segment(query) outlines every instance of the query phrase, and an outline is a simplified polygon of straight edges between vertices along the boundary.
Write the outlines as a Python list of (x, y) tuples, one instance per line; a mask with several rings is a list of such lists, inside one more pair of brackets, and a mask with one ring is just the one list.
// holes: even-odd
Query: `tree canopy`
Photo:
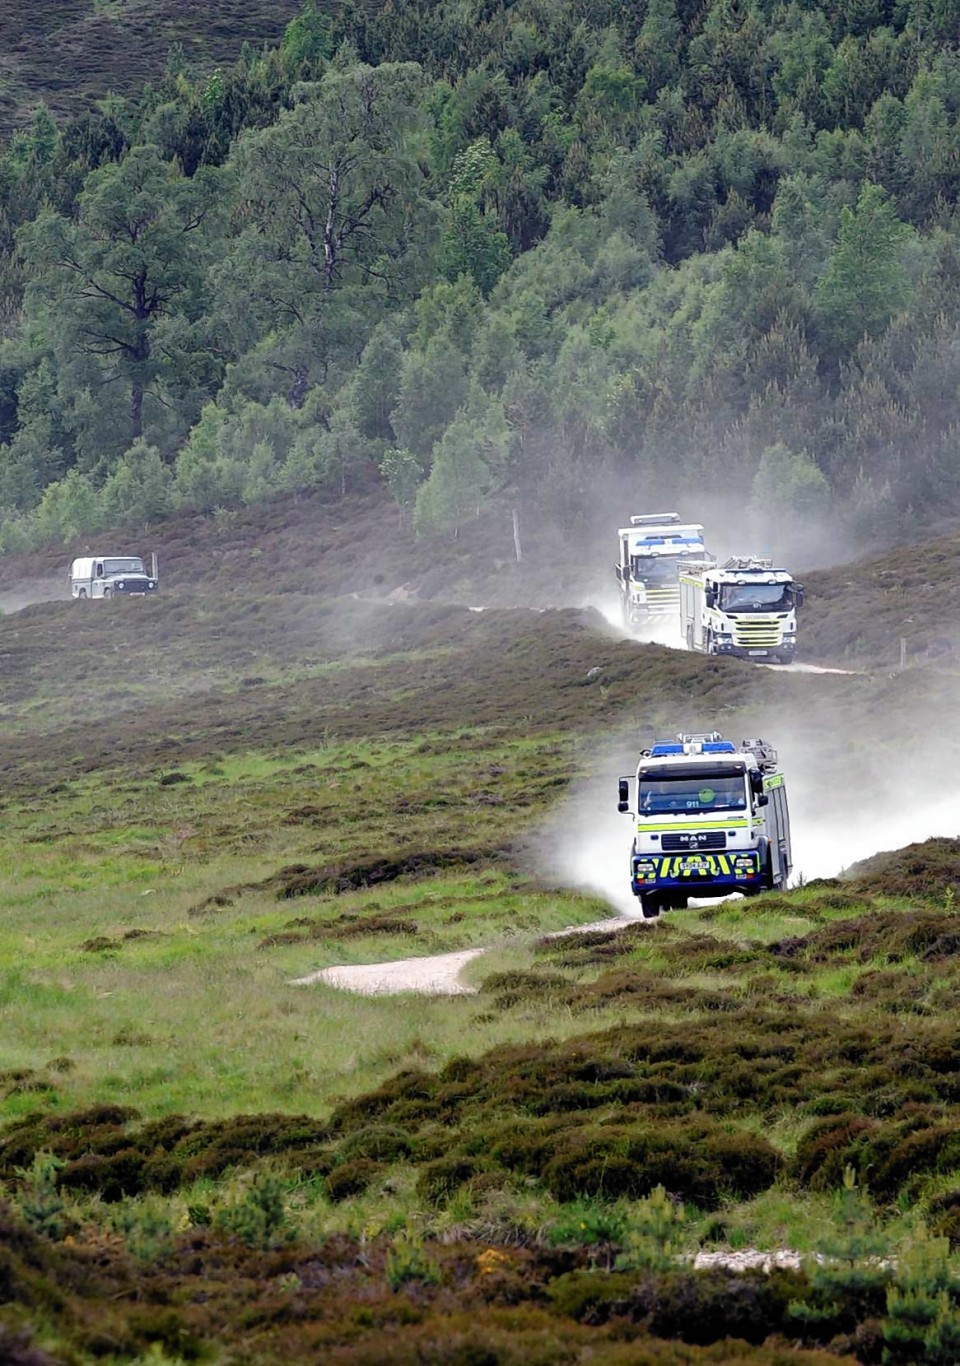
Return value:
[(960, 514), (954, 402), (960, 363), (960, 49), (952, 15), (923, 3), (771, 5), (762, 0), (711, 0), (705, 5), (425, 0), (323, 12), (310, 0), (276, 49), (244, 50), (234, 65), (202, 70), (174, 51), (162, 76), (135, 98), (110, 97), (59, 127), (44, 108), (0, 150), (0, 549), (57, 534), (66, 527), (268, 497), (273, 491), (321, 486), (335, 498), (358, 480), (379, 477), (423, 534), (448, 534), (491, 501), (570, 522), (607, 488), (642, 487), (651, 501), (701, 498), (705, 479), (751, 516), (832, 517), (857, 534), (887, 536), (906, 505), (916, 521)]

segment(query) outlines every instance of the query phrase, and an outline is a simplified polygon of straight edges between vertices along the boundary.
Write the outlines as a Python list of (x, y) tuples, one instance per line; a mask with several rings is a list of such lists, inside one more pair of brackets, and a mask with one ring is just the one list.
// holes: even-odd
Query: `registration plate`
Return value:
[(766, 656), (767, 650), (751, 650), (747, 653), (752, 657)]

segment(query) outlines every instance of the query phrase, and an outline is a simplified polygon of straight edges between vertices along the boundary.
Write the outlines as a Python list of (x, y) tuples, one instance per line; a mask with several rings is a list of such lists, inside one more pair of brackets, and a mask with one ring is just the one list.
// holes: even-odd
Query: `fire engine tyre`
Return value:
[(639, 898), (641, 912), (644, 919), (651, 919), (659, 917), (661, 909), (660, 897), (653, 893), (649, 893), (641, 892)]
[(78, 600), (85, 600), (87, 597), (87, 593), (85, 589), (81, 588), (78, 592), (77, 596)]

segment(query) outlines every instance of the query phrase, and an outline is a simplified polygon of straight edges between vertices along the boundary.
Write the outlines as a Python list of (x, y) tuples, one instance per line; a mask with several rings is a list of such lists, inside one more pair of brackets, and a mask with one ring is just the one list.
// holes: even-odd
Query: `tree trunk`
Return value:
[(142, 384), (139, 379), (135, 379), (132, 385), (130, 407), (131, 431), (131, 443), (139, 439), (142, 435), (142, 410), (144, 393)]

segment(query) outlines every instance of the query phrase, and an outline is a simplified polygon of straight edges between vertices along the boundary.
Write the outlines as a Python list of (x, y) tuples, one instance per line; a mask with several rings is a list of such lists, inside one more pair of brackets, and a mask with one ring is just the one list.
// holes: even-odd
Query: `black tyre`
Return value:
[(78, 600), (87, 598), (87, 593), (84, 588), (79, 589), (77, 594)]
[(639, 897), (641, 912), (644, 919), (651, 919), (659, 917), (661, 909), (661, 902), (660, 898), (657, 894), (650, 892), (641, 892)]
[(111, 588), (104, 588), (103, 595), (104, 600), (110, 599), (113, 595)]

